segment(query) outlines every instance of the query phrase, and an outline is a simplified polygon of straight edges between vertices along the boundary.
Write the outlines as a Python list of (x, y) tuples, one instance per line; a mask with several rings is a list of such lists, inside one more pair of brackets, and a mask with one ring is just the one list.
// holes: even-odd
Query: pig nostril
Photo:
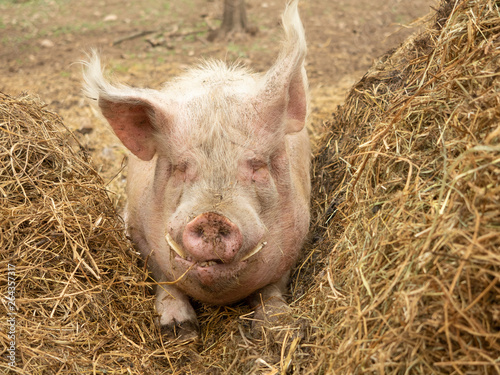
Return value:
[(198, 237), (200, 238), (204, 236), (204, 231), (202, 227), (200, 227), (202, 226), (198, 227), (194, 230), (194, 234)]

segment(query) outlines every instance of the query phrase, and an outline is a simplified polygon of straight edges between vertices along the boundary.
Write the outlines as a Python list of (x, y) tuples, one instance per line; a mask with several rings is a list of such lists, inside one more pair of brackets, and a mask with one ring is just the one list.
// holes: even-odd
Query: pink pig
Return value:
[(286, 291), (290, 271), (298, 258), (309, 224), (310, 176), (310, 145), (305, 124), (307, 115), (308, 89), (304, 65), (306, 50), (305, 36), (298, 12), (298, 0), (294, 0), (287, 7), (282, 18), (286, 37), (281, 52), (274, 66), (266, 74), (256, 74), (238, 66), (229, 66), (219, 61), (210, 61), (165, 85), (161, 91), (109, 84), (103, 77), (99, 58), (95, 53), (87, 65), (85, 76), (87, 96), (96, 99), (102, 113), (119, 139), (130, 152), (128, 168), (126, 220), (128, 232), (158, 283), (155, 304), (162, 333), (170, 337), (194, 338), (198, 334), (198, 322), (189, 297), (209, 304), (228, 304), (247, 298), (256, 309), (255, 321), (273, 321), (271, 314), (286, 307), (282, 294)]

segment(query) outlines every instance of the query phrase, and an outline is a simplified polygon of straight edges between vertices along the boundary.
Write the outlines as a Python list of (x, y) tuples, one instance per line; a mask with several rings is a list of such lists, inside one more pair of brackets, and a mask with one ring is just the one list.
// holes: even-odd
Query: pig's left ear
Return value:
[(94, 52), (89, 62), (85, 63), (86, 67), (84, 75), (86, 95), (91, 99), (95, 99), (103, 115), (107, 120), (115, 133), (125, 147), (140, 159), (148, 161), (156, 154), (156, 144), (155, 135), (159, 123), (166, 123), (165, 112), (161, 107), (161, 103), (157, 96), (157, 92), (153, 90), (135, 89), (122, 85), (118, 86), (112, 85), (104, 79), (98, 55)]
[(275, 64), (266, 74), (264, 78), (264, 85), (257, 98), (255, 106), (270, 131), (277, 131), (279, 126), (284, 126), (285, 134), (297, 132), (303, 129), (307, 115), (308, 97), (308, 87), (307, 78), (304, 67), (304, 61), (307, 49), (304, 30), (298, 12), (298, 0), (293, 0), (287, 7), (283, 15), (282, 19), (286, 37), (279, 56)]

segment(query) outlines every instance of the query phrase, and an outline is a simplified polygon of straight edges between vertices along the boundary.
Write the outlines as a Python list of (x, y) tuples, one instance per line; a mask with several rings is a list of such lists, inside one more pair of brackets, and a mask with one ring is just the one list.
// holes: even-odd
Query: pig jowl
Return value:
[(128, 232), (158, 283), (155, 306), (158, 314), (158, 323), (167, 337), (196, 337), (198, 324), (189, 298), (212, 304), (227, 304), (246, 298), (256, 308), (255, 321), (273, 321), (270, 312), (285, 311), (283, 298), (290, 271), (297, 259), (309, 225), (310, 169), (310, 147), (305, 123), (307, 112), (307, 80), (304, 68), (306, 48), (304, 32), (297, 10), (298, 1), (294, 0), (286, 8), (282, 19), (286, 38), (275, 64), (264, 74), (256, 74), (239, 66), (230, 66), (218, 61), (209, 61), (166, 84), (162, 90), (140, 89), (110, 83), (103, 77), (99, 57), (94, 52), (84, 74), (86, 95), (93, 99), (119, 139), (130, 152), (128, 167), (126, 221)]

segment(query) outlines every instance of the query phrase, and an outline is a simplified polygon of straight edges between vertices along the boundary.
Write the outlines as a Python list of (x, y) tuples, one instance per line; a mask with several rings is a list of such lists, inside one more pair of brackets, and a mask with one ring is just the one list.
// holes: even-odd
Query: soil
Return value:
[[(220, 26), (223, 0), (145, 0), (141, 1), (95, 0), (0, 0), (0, 91), (15, 96), (23, 92), (36, 95), (62, 117), (67, 126), (76, 132), (83, 146), (89, 150), (106, 181), (114, 181), (109, 187), (121, 196), (123, 178), (113, 179), (120, 170), (125, 153), (119, 143), (92, 110), (81, 92), (81, 62), (93, 47), (99, 50), (109, 72), (120, 81), (135, 86), (158, 88), (166, 81), (202, 59), (217, 58), (230, 62), (238, 61), (251, 66), (257, 71), (264, 71), (270, 67), (277, 55), (281, 37), (280, 16), (285, 4), (285, 0), (267, 1), (247, 0), (247, 17), (257, 32), (253, 35), (232, 35), (227, 40), (206, 41), (210, 31)], [(311, 118), (313, 126), (318, 128), (342, 102), (347, 91), (366, 71), (375, 59), (388, 50), (395, 47), (410, 34), (416, 31), (417, 20), (429, 13), (431, 6), (436, 6), (435, 0), (302, 0), (299, 8), (306, 32), (308, 43), (307, 68), (311, 91)]]

